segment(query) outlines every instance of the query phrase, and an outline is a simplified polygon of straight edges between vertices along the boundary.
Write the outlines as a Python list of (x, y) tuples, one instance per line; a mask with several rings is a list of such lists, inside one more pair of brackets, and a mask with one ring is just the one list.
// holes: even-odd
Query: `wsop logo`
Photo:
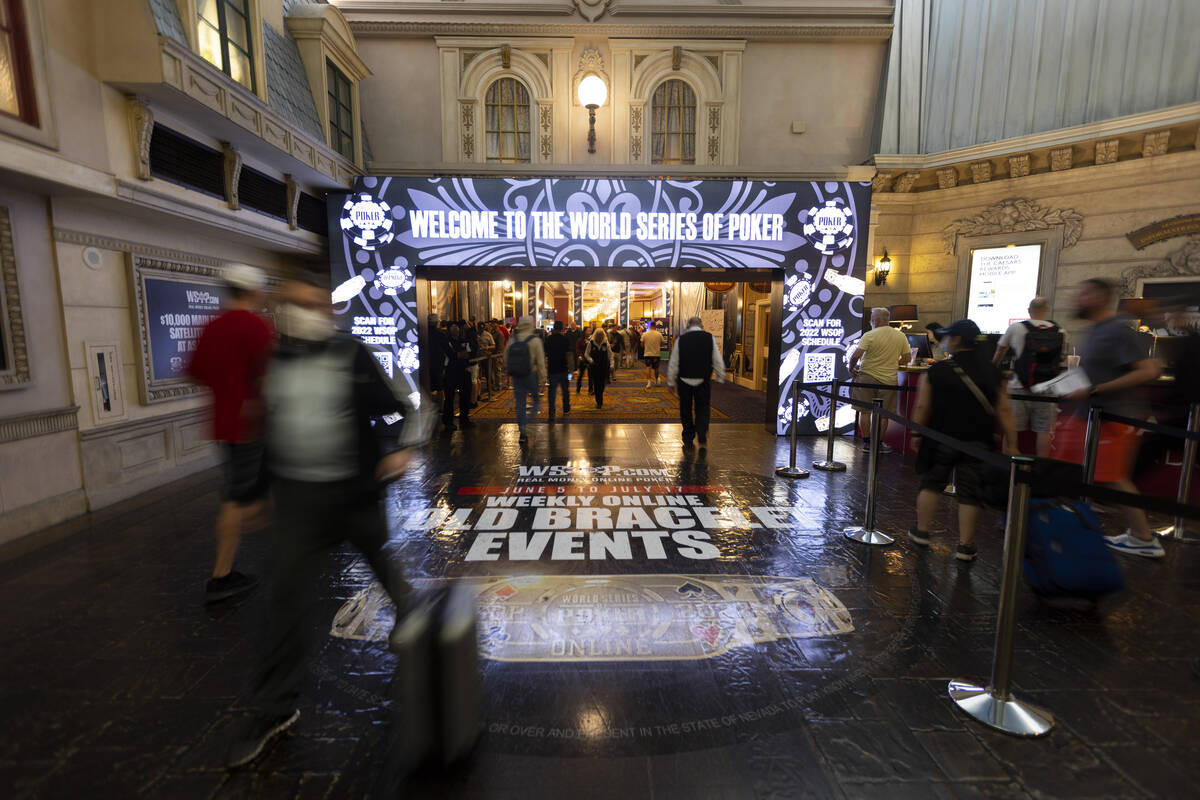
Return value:
[(355, 244), (365, 250), (373, 250), (392, 241), (394, 237), (393, 227), (394, 223), (389, 204), (381, 200), (375, 200), (370, 194), (362, 193), (349, 196), (343, 206), (340, 222), (344, 234), (350, 236)]
[(822, 206), (814, 206), (809, 209), (803, 227), (803, 233), (807, 241), (822, 254), (829, 255), (847, 248), (852, 244), (854, 227), (850, 215), (847, 210), (839, 205), (837, 200), (829, 200)]

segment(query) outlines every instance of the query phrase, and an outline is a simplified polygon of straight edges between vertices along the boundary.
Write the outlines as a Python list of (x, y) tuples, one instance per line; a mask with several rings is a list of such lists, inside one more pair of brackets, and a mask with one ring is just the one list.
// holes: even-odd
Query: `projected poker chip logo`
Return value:
[(344, 233), (350, 236), (356, 245), (365, 250), (373, 250), (392, 241), (395, 235), (393, 231), (394, 220), (390, 213), (390, 206), (382, 200), (377, 201), (369, 193), (349, 195), (343, 206), (340, 224)]
[(809, 209), (803, 227), (803, 233), (807, 241), (822, 254), (829, 255), (847, 248), (852, 244), (854, 227), (849, 212), (837, 204), (838, 200), (827, 200), (823, 206), (814, 206)]
[(408, 269), (394, 267), (383, 271), (379, 273), (374, 283), (375, 287), (380, 289), (385, 295), (396, 296), (413, 288), (414, 282), (412, 273)]
[(398, 344), (398, 350), (396, 358), (396, 363), (401, 372), (411, 374), (415, 372), (420, 368), (419, 353), (418, 345), (406, 342)]

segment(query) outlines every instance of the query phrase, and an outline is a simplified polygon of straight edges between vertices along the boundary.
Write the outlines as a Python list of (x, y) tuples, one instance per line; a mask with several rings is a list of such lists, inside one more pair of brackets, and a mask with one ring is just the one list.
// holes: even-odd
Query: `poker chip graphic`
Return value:
[(828, 200), (821, 206), (814, 206), (809, 209), (803, 227), (803, 233), (807, 241), (822, 254), (829, 255), (847, 248), (852, 244), (854, 227), (850, 213), (838, 204), (839, 200)]
[(417, 371), (420, 367), (419, 350), (416, 344), (406, 342), (398, 344), (396, 360), (397, 365), (401, 372), (411, 374)]
[(357, 246), (365, 250), (372, 250), (393, 240), (394, 236), (393, 228), (394, 220), (390, 213), (390, 206), (384, 201), (374, 199), (369, 193), (350, 194), (343, 205), (340, 224), (344, 233), (350, 236)]
[(406, 292), (414, 287), (413, 275), (409, 270), (402, 268), (392, 268), (380, 272), (374, 283), (375, 287), (380, 289), (383, 293), (395, 297), (401, 292)]

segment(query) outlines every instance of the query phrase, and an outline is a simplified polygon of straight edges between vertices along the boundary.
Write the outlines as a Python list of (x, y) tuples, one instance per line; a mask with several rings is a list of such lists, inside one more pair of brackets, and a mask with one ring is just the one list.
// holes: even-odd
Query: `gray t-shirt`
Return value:
[[(1149, 354), (1138, 346), (1129, 317), (1119, 315), (1098, 323), (1089, 331), (1084, 347), (1080, 365), (1093, 386), (1117, 379), (1130, 371), (1135, 363), (1149, 358)], [(1103, 409), (1121, 415), (1135, 417), (1141, 414), (1143, 407), (1142, 391), (1136, 388), (1096, 395), (1092, 400)]]

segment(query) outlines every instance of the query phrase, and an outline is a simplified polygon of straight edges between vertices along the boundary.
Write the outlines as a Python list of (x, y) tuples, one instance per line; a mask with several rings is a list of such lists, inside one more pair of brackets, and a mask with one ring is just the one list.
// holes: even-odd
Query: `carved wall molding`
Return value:
[(1136, 250), (1141, 250), (1152, 244), (1172, 238), (1200, 234), (1200, 213), (1182, 215), (1157, 221), (1126, 234), (1126, 237)]
[(460, 100), (461, 149), (462, 159), (466, 161), (473, 160), (475, 149), (475, 138), (474, 123), (476, 112), (476, 101), (472, 99)]
[(946, 254), (955, 253), (958, 236), (977, 236), (1004, 233), (1045, 230), (1058, 226), (1063, 227), (1063, 248), (1071, 247), (1078, 242), (1082, 232), (1082, 216), (1074, 209), (1053, 209), (1024, 198), (1009, 198), (991, 205), (977, 215), (956, 220), (943, 228), (943, 238)]
[(604, 80), (607, 86), (611, 86), (611, 82), (605, 68), (603, 57), (599, 49), (594, 46), (588, 46), (582, 52), (579, 58), (578, 67), (572, 79), (572, 96), (576, 93), (579, 83), (589, 74), (596, 74)]
[(917, 180), (920, 176), (920, 172), (907, 172), (896, 176), (893, 190), (897, 193), (907, 193), (911, 191)]
[(540, 134), (540, 152), (543, 162), (553, 162), (553, 105), (549, 103), (539, 103), (538, 107)]
[(1119, 154), (1119, 139), (1110, 139), (1096, 142), (1095, 149), (1095, 157), (1094, 161), (1096, 165), (1114, 163), (1118, 160)]
[(606, 13), (611, 0), (574, 0), (574, 4), (578, 12), (589, 22), (594, 22)]
[(893, 182), (896, 176), (894, 173), (877, 172), (872, 181), (873, 192), (877, 193), (890, 191)]
[(956, 169), (952, 167), (947, 167), (937, 170), (936, 174), (939, 188), (943, 189), (956, 187), (958, 183), (958, 174)]
[[(590, 26), (587, 30), (589, 36), (625, 38), (696, 39), (746, 39), (756, 41), (814, 41), (846, 40), (866, 42), (885, 41), (891, 37), (892, 24), (862, 25), (836, 25), (828, 24), (796, 25), (676, 24), (664, 25), (603, 23)], [(356, 38), (385, 37), (470, 36), (533, 36), (566, 37), (577, 36), (580, 32), (578, 24), (441, 21), (397, 21), (351, 21), (350, 26)]]
[(152, 177), (150, 169), (150, 152), (151, 140), (154, 123), (154, 116), (150, 108), (139, 98), (135, 96), (126, 96), (126, 103), (132, 137), (135, 172), (136, 177), (141, 180), (150, 180)]
[(1178, 249), (1156, 264), (1132, 267), (1122, 271), (1122, 297), (1133, 297), (1137, 295), (1137, 284), (1139, 279), (1146, 278), (1179, 277), (1200, 277), (1200, 236), (1195, 236), (1190, 238)]
[(1031, 160), (1029, 154), (1022, 154), (1020, 155), (1012, 156), (1008, 159), (1009, 165), (1009, 174), (1010, 178), (1015, 178), (1029, 176), (1031, 169)]
[(978, 184), (990, 182), (992, 175), (992, 165), (990, 161), (981, 161), (979, 162), (973, 162), (970, 166), (973, 184)]
[(229, 142), (221, 142), (221, 150), (223, 155), (224, 177), (226, 201), (229, 208), (237, 211), (240, 207), (238, 195), (238, 187), (242, 165), (242, 156)]
[(0, 444), (64, 432), (78, 429), (78, 416), (79, 406), (72, 406), (0, 418)]
[(284, 173), (284, 178), (286, 193), (287, 221), (290, 230), (296, 230), (299, 228), (298, 221), (298, 206), (301, 190), (291, 174)]
[(1170, 130), (1148, 133), (1145, 135), (1142, 152), (1143, 157), (1150, 157), (1163, 155), (1167, 152), (1170, 135)]
[(122, 252), (133, 253), (155, 259), (174, 262), (190, 263), (210, 267), (221, 267), (225, 262), (221, 259), (124, 240), (92, 233), (61, 228), (55, 228), (53, 232), (54, 239), (59, 242)]
[(1069, 146), (1067, 147), (1052, 149), (1049, 154), (1050, 171), (1060, 171), (1072, 169), (1073, 163), (1073, 148)]
[(630, 128), (631, 132), (630, 141), (630, 154), (634, 163), (640, 161), (642, 153), (642, 139), (643, 113), (644, 105), (637, 104), (630, 107)]
[(0, 297), (0, 326), (3, 330), (0, 345), (6, 348), (6, 368), (0, 372), (0, 389), (22, 387), (32, 382), (29, 360), (12, 231), (11, 219), (7, 208), (0, 207)]

